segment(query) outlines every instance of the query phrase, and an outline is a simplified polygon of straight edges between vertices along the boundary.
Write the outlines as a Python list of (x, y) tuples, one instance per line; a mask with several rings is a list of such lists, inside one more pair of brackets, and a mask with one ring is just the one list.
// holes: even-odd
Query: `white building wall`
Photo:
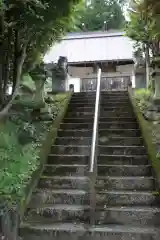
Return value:
[[(74, 66), (70, 67), (69, 66), (68, 71), (69, 75), (73, 77), (74, 79), (74, 77), (83, 78), (89, 77), (96, 76), (96, 73), (93, 72), (93, 68), (91, 67), (72, 67)], [(130, 75), (132, 75), (133, 74), (134, 66), (133, 64), (128, 64), (130, 65), (121, 65), (116, 67), (116, 72), (107, 72), (109, 73), (105, 72), (106, 73), (102, 72), (103, 76), (117, 76), (121, 74), (125, 76)]]
[(132, 73), (132, 72), (134, 68), (134, 64), (129, 64), (127, 65), (120, 65), (116, 67), (116, 72), (123, 73)]
[(69, 65), (68, 69), (68, 72), (70, 76), (75, 77), (84, 78), (89, 75), (93, 73), (93, 68), (91, 67), (72, 67), (74, 66), (70, 67)]
[(72, 83), (74, 86), (74, 92), (80, 92), (81, 85), (81, 81), (80, 78), (74, 78), (70, 77), (70, 79), (69, 77), (67, 81), (66, 84), (67, 82), (66, 86), (66, 90), (69, 91), (70, 89), (69, 87)]

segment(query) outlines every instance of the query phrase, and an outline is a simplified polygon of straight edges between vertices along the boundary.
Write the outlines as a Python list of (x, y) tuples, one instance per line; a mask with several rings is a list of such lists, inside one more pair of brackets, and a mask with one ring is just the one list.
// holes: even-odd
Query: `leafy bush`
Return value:
[(150, 90), (146, 89), (139, 89), (135, 91), (135, 97), (137, 104), (140, 108), (140, 109), (143, 113), (147, 107), (148, 107), (149, 103), (152, 98), (152, 92)]

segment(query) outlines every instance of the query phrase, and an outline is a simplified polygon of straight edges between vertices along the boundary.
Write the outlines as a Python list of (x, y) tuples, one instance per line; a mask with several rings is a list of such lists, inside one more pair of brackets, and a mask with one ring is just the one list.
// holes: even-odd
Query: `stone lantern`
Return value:
[(55, 92), (64, 92), (66, 89), (66, 84), (68, 73), (68, 62), (66, 57), (64, 57), (60, 56), (57, 64), (54, 64), (53, 68), (52, 69), (52, 91)]

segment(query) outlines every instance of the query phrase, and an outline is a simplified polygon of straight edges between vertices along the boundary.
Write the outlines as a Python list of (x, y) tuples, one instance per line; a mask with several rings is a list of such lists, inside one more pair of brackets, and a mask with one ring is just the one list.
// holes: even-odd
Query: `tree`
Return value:
[(146, 61), (146, 71), (147, 83), (147, 87), (149, 87), (149, 81), (150, 75), (149, 71), (150, 61), (150, 52), (152, 51), (153, 56), (154, 54), (154, 50), (153, 46), (158, 35), (157, 36), (158, 30), (157, 32), (155, 21), (153, 17), (153, 14), (152, 7), (146, 2), (150, 0), (133, 0), (130, 6), (130, 12), (129, 17), (130, 15), (130, 20), (127, 25), (126, 28), (126, 34), (136, 42), (136, 45), (140, 51), (144, 52), (145, 57)]
[[(1, 95), (0, 103), (1, 109), (0, 116), (3, 116), (11, 106), (16, 95), (20, 82), (22, 73), (27, 71), (33, 68), (38, 60), (41, 60), (42, 55), (46, 52), (51, 45), (62, 37), (73, 25), (76, 14), (76, 7), (78, 8), (80, 3), (83, 3), (83, 0), (43, 0), (2, 0), (2, 4), (0, 6), (0, 55), (1, 59), (0, 84), (0, 97)], [(13, 86), (12, 98), (6, 103), (6, 90), (9, 83)]]
[(148, 47), (152, 49), (152, 53), (154, 56), (153, 42), (160, 39), (160, 27), (159, 23), (160, 19), (159, 15), (160, 11), (160, 2), (157, 0), (132, 0), (132, 2), (130, 10), (130, 20), (128, 24), (127, 25), (126, 31), (128, 36), (130, 37), (138, 43), (148, 44)]
[(107, 0), (109, 1), (101, 0), (93, 0), (89, 1), (86, 1), (86, 6), (85, 10), (82, 14), (80, 21), (79, 26), (82, 30), (82, 26), (87, 30), (93, 31), (97, 30), (108, 29), (119, 29), (123, 27), (125, 22), (125, 19), (122, 12), (122, 7), (121, 7), (124, 3), (126, 1), (122, 0), (118, 1), (114, 0)]

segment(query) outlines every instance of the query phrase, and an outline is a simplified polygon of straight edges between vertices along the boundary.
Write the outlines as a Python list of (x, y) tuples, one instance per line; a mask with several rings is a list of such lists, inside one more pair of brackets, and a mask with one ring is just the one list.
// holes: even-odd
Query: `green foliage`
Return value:
[[(137, 119), (139, 123), (143, 138), (148, 151), (149, 158), (151, 161), (151, 163), (156, 175), (156, 178), (159, 179), (160, 173), (160, 160), (158, 152), (159, 147), (157, 146), (160, 145), (156, 143), (155, 138), (153, 131), (153, 123), (145, 120), (139, 108), (136, 103), (135, 99), (130, 95), (131, 102), (135, 113), (137, 117)], [(158, 190), (160, 189), (156, 189), (156, 192), (152, 194), (159, 195), (155, 193), (160, 191)], [(142, 92), (144, 93), (143, 89)], [(157, 133), (156, 134), (157, 136)]]
[(147, 31), (145, 31), (143, 30), (147, 27), (145, 22), (142, 18), (140, 14), (141, 13), (131, 13), (130, 16), (130, 21), (128, 22), (125, 30), (127, 35), (128, 36), (132, 39), (136, 41), (137, 42), (145, 43), (149, 40), (149, 36)]
[(122, 4), (125, 1), (120, 1), (111, 0), (107, 1), (103, 0), (92, 0), (88, 2), (86, 0), (86, 7), (84, 12), (83, 12), (81, 17), (79, 26), (82, 28), (82, 23), (84, 23), (86, 30), (94, 31), (96, 30), (100, 30), (104, 29), (104, 21), (106, 21), (106, 25), (107, 29), (119, 29), (123, 27), (125, 22), (125, 21), (120, 3)]
[[(127, 36), (128, 36), (138, 43), (142, 50), (143, 51), (145, 50), (144, 46), (147, 45), (147, 49), (148, 47), (152, 52), (154, 56), (155, 47), (154, 44), (158, 41), (160, 40), (160, 27), (159, 23), (160, 19), (159, 14), (157, 16), (154, 11), (155, 3), (159, 3), (159, 0), (152, 1), (148, 0), (134, 0), (130, 11), (129, 14), (130, 19), (126, 27), (126, 32)], [(159, 6), (160, 8), (160, 3)]]
[(0, 79), (0, 103), (1, 113), (0, 118), (4, 117), (4, 113), (7, 113), (11, 105), (11, 104), (6, 101), (6, 87), (9, 83), (13, 86), (13, 90), (11, 102), (12, 103), (15, 97), (20, 84), (22, 73), (30, 72), (30, 70), (34, 69), (37, 63), (41, 63), (44, 55), (49, 48), (56, 42), (60, 40), (63, 35), (74, 28), (76, 19), (78, 18), (79, 9), (83, 4), (83, 0), (44, 0), (29, 0), (25, 1), (19, 0), (11, 0), (9, 1), (3, 1), (3, 7), (1, 8), (0, 23), (0, 42), (1, 46), (0, 51), (0, 60), (1, 64)]
[[(20, 199), (24, 196), (25, 190), (31, 179), (32, 175), (40, 164), (39, 159), (42, 144), (46, 137), (47, 132), (49, 131), (53, 124), (52, 120), (48, 123), (49, 122), (33, 122), (31, 118), (30, 111), (24, 107), (17, 110), (14, 109), (12, 110), (10, 120), (6, 123), (1, 123), (0, 126), (0, 184), (0, 196), (12, 203), (13, 202)], [(53, 108), (53, 113), (55, 119), (60, 110), (64, 106), (64, 102), (66, 98), (66, 94), (61, 94), (59, 95), (51, 96), (52, 100), (52, 104), (49, 104), (48, 107)]]
[(36, 150), (36, 146), (32, 143), (26, 145), (22, 147), (19, 143), (17, 137), (17, 126), (11, 123), (6, 124), (6, 129), (2, 130), (0, 134), (0, 165), (1, 169), (0, 176), (0, 194), (7, 198), (11, 198), (12, 200), (22, 196), (24, 192), (25, 188), (29, 181), (31, 176), (31, 174), (37, 167), (38, 163), (37, 159), (38, 155), (38, 150)]
[(147, 89), (139, 89), (135, 91), (135, 97), (137, 104), (142, 112), (144, 112), (144, 111), (147, 107), (149, 103), (149, 101), (150, 101), (152, 97), (152, 93), (151, 90)]

